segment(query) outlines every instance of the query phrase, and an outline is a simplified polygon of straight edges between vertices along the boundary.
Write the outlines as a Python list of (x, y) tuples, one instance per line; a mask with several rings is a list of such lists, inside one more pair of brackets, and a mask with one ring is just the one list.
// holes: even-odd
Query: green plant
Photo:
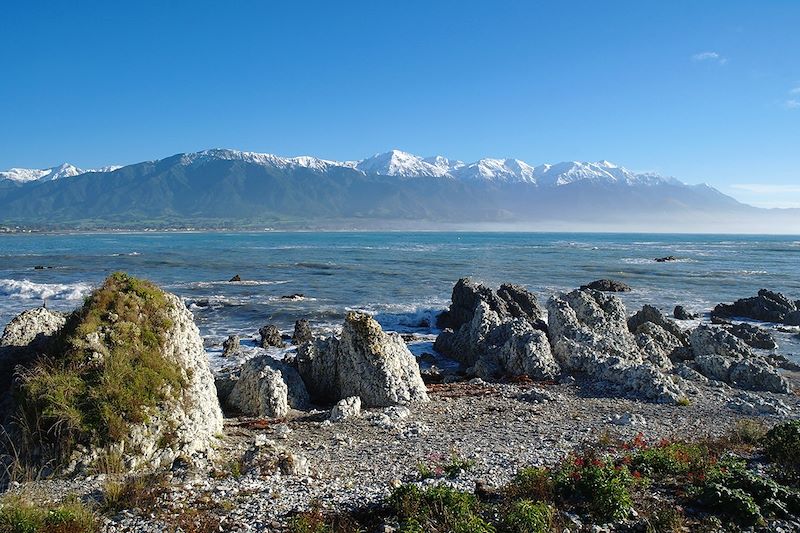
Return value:
[(776, 471), (780, 472), (782, 480), (795, 485), (800, 481), (800, 420), (795, 420), (776, 425), (767, 432), (763, 440), (764, 449), (767, 457), (777, 465)]
[(288, 529), (289, 533), (362, 533), (363, 529), (360, 527), (355, 519), (343, 513), (325, 513), (320, 503), (314, 500), (310, 509), (298, 513), (290, 519)]
[(656, 446), (639, 450), (631, 459), (631, 467), (648, 476), (656, 475), (690, 475), (700, 477), (705, 477), (708, 468), (716, 462), (716, 456), (703, 444), (676, 442), (669, 442), (665, 441)]
[(662, 504), (647, 515), (644, 520), (646, 533), (677, 533), (684, 530), (685, 520), (681, 511), (672, 505)]
[(431, 456), (430, 463), (420, 462), (417, 465), (417, 470), (421, 480), (442, 477), (455, 478), (463, 472), (471, 470), (476, 465), (475, 461), (461, 457), (457, 452), (453, 451), (446, 460), (437, 455)]
[(494, 527), (480, 516), (480, 504), (475, 496), (443, 485), (424, 489), (411, 485), (404, 485), (395, 490), (390, 497), (390, 506), (400, 522), (400, 531), (404, 533), (442, 532), (463, 533), (494, 533)]
[(632, 501), (629, 489), (633, 483), (633, 477), (625, 465), (615, 465), (610, 459), (597, 457), (592, 451), (574, 458), (563, 463), (555, 474), (555, 487), (560, 496), (565, 499), (573, 499), (585, 506), (592, 515), (604, 521), (620, 520), (628, 516), (632, 508)]
[(509, 509), (504, 513), (503, 520), (503, 531), (510, 533), (546, 533), (551, 530), (553, 518), (553, 509), (547, 504), (543, 502), (537, 502), (530, 500), (519, 500), (512, 503)]
[(750, 419), (743, 419), (737, 421), (732, 429), (728, 432), (727, 437), (732, 444), (745, 445), (757, 445), (763, 440), (767, 432), (765, 425), (762, 422)]
[(72, 314), (62, 332), (43, 357), (23, 373), (17, 395), (21, 411), (21, 426), (26, 435), (28, 449), (46, 450), (55, 459), (65, 458), (77, 442), (95, 446), (105, 446), (125, 439), (132, 424), (147, 422), (149, 411), (168, 398), (177, 398), (186, 378), (180, 369), (163, 357), (163, 350), (166, 334), (172, 323), (169, 317), (169, 302), (165, 294), (152, 283), (115, 272), (88, 298), (82, 308)]
[(552, 501), (553, 497), (554, 484), (550, 470), (542, 467), (530, 467), (520, 470), (506, 488), (506, 494), (512, 498), (516, 498), (531, 499), (535, 501)]
[(676, 405), (681, 406), (690, 406), (691, 404), (691, 400), (687, 397), (682, 397), (677, 400)]
[(121, 480), (110, 478), (105, 481), (103, 488), (103, 497), (101, 503), (101, 511), (106, 514), (112, 514), (126, 509), (145, 508), (155, 505), (159, 495), (163, 490), (165, 482), (163, 477), (156, 475), (131, 476)]
[(95, 513), (75, 498), (69, 498), (63, 503), (53, 506), (38, 506), (18, 495), (5, 495), (0, 502), (0, 533), (92, 533), (99, 530), (99, 524)]

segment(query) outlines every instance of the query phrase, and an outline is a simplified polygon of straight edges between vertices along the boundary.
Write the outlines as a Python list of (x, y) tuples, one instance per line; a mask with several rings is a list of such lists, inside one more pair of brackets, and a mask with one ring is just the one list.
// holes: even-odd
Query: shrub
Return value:
[(716, 462), (716, 456), (703, 444), (693, 444), (678, 442), (663, 442), (656, 446), (638, 451), (631, 459), (631, 464), (633, 468), (648, 476), (657, 475), (690, 475), (697, 477), (704, 478), (709, 467)]
[(620, 520), (628, 516), (632, 507), (632, 501), (629, 489), (633, 482), (633, 478), (626, 466), (616, 465), (608, 459), (602, 459), (590, 452), (564, 463), (555, 476), (555, 486), (560, 496), (567, 499), (576, 498), (585, 505), (588, 511), (597, 518), (606, 521)]
[(547, 504), (543, 502), (535, 502), (531, 500), (518, 500), (512, 504), (508, 510), (504, 513), (503, 520), (503, 531), (510, 533), (545, 533), (551, 530), (553, 515), (553, 509)]
[(82, 308), (72, 314), (62, 332), (49, 351), (50, 355), (43, 357), (22, 375), (18, 393), (22, 423), (30, 448), (47, 448), (54, 459), (66, 457), (75, 443), (102, 446), (123, 440), (127, 435), (131, 424), (146, 422), (150, 410), (169, 397), (176, 397), (184, 379), (179, 368), (167, 361), (162, 355), (166, 332), (171, 326), (166, 295), (153, 284), (121, 273), (114, 273), (87, 298)]
[(518, 498), (531, 499), (535, 501), (552, 501), (554, 488), (552, 476), (549, 469), (541, 467), (530, 467), (520, 470), (506, 488), (506, 492), (509, 497)]
[(127, 509), (154, 507), (165, 484), (165, 479), (157, 474), (148, 476), (132, 476), (122, 480), (107, 479), (103, 487), (103, 497), (101, 505), (101, 512), (112, 514)]
[(767, 432), (763, 442), (766, 456), (778, 466), (777, 471), (781, 473), (781, 478), (788, 482), (796, 485), (800, 479), (800, 420), (796, 420), (779, 424), (775, 426)]
[(0, 533), (91, 533), (99, 530), (99, 523), (95, 514), (77, 499), (70, 499), (59, 505), (50, 507), (46, 506), (38, 506), (18, 496), (4, 496), (0, 502)]
[(767, 431), (763, 423), (750, 419), (743, 419), (737, 421), (733, 429), (731, 429), (727, 436), (729, 440), (732, 444), (747, 445), (751, 446), (759, 444), (763, 439)]
[(475, 496), (446, 486), (438, 486), (425, 489), (421, 489), (413, 485), (404, 485), (395, 490), (390, 497), (390, 506), (400, 522), (400, 531), (406, 533), (425, 533), (435, 531), (458, 533), (494, 533), (494, 527), (479, 516), (480, 504)]
[(461, 457), (457, 452), (453, 451), (446, 460), (442, 459), (439, 455), (431, 456), (431, 463), (420, 462), (416, 465), (420, 479), (426, 479), (442, 477), (454, 478), (458, 477), (461, 473), (471, 470), (476, 465), (475, 461)]

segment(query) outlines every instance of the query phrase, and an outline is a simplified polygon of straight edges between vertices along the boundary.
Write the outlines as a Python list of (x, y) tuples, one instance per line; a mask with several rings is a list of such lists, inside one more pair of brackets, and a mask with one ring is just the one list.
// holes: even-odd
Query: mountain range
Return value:
[(481, 159), (471, 164), (439, 156), (423, 158), (397, 149), (357, 161), (334, 161), (305, 156), (288, 158), (268, 154), (222, 149), (212, 149), (119, 167), (83, 170), (67, 164), (44, 170), (14, 168), (0, 173), (0, 226), (48, 229), (149, 228), (185, 227), (222, 228), (348, 229), (484, 229), (739, 232), (800, 232), (800, 209), (767, 210), (745, 205), (707, 185), (688, 185), (676, 179), (651, 173), (637, 173), (609, 162), (567, 162), (534, 166), (517, 159)]

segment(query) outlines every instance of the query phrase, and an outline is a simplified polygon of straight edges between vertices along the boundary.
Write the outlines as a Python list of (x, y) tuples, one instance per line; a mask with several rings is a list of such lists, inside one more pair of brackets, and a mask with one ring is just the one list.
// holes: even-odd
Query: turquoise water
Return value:
[[(152, 280), (185, 299), (210, 345), (232, 332), (250, 336), (262, 325), (271, 321), (288, 331), (296, 319), (306, 317), (319, 327), (332, 329), (349, 309), (361, 309), (376, 314), (386, 329), (432, 334), (429, 324), (436, 313), (447, 306), (453, 283), (461, 276), (471, 276), (494, 285), (504, 282), (520, 283), (537, 293), (543, 301), (553, 292), (567, 290), (603, 276), (627, 282), (635, 291), (622, 295), (631, 312), (647, 302), (670, 312), (677, 303), (696, 311), (707, 311), (717, 303), (748, 296), (765, 286), (800, 300), (800, 237), (610, 234), (435, 233), (179, 233), (27, 235), (0, 235), (0, 325), (22, 310), (40, 304), (45, 297), (50, 308), (69, 309), (79, 305), (82, 297), (112, 271), (123, 270)], [(786, 334), (780, 340), (782, 353), (800, 354), (800, 347)], [(676, 262), (656, 263), (653, 258), (671, 255), (678, 257)], [(280, 297), (301, 292), (306, 299), (291, 302)], [(226, 282), (237, 273), (244, 281), (240, 284)]]

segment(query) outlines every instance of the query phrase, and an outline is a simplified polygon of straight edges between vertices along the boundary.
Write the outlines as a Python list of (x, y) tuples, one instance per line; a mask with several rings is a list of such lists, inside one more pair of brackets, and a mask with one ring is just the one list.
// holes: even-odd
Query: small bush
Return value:
[(553, 518), (553, 509), (547, 504), (543, 502), (535, 502), (531, 500), (518, 500), (512, 504), (508, 510), (504, 513), (503, 522), (503, 531), (510, 533), (546, 533), (551, 530)]
[(765, 453), (769, 459), (775, 463), (782, 479), (796, 486), (800, 478), (800, 421), (796, 420), (776, 425), (766, 433), (763, 441)]
[(646, 533), (676, 533), (684, 530), (685, 520), (681, 511), (672, 505), (662, 505), (651, 511), (645, 518), (645, 529)]
[(663, 442), (657, 446), (640, 450), (631, 458), (631, 467), (645, 475), (678, 475), (704, 478), (709, 467), (716, 462), (716, 457), (704, 444), (693, 444), (678, 442)]
[(390, 498), (390, 506), (400, 522), (400, 532), (407, 533), (448, 532), (455, 533), (494, 533), (494, 527), (480, 517), (480, 504), (474, 495), (458, 491), (446, 486), (439, 486), (423, 489), (410, 485), (404, 485), (395, 490)]
[(767, 432), (764, 424), (758, 421), (750, 419), (744, 419), (736, 422), (733, 429), (731, 429), (727, 436), (729, 440), (732, 444), (753, 446), (759, 444), (764, 438)]
[(360, 527), (357, 520), (345, 513), (328, 513), (324, 512), (320, 503), (316, 501), (312, 503), (311, 509), (298, 513), (290, 519), (288, 533), (363, 533), (364, 529)]
[(0, 533), (92, 533), (99, 530), (99, 523), (95, 514), (77, 499), (70, 499), (59, 505), (51, 507), (38, 506), (17, 496), (4, 496), (0, 502)]
[(627, 518), (632, 508), (632, 500), (629, 489), (633, 483), (633, 477), (625, 465), (616, 465), (608, 459), (598, 458), (592, 452), (576, 457), (562, 465), (555, 476), (555, 483), (556, 489), (561, 497), (567, 499), (578, 499), (577, 503), (584, 505), (593, 516), (604, 521), (612, 521)]
[(520, 470), (506, 488), (506, 492), (509, 497), (515, 498), (530, 499), (536, 501), (553, 501), (554, 484), (550, 470), (542, 467), (529, 467)]
[(164, 479), (158, 476), (132, 476), (122, 480), (108, 479), (105, 483), (103, 489), (103, 498), (101, 504), (101, 512), (111, 514), (127, 509), (138, 508), (142, 509), (151, 507), (156, 504), (158, 497), (164, 486)]
[(430, 463), (420, 462), (417, 465), (417, 469), (420, 479), (426, 479), (443, 477), (454, 478), (458, 477), (461, 473), (471, 470), (476, 465), (475, 461), (461, 457), (457, 452), (453, 451), (447, 459), (443, 459), (440, 455), (435, 455), (430, 458)]

